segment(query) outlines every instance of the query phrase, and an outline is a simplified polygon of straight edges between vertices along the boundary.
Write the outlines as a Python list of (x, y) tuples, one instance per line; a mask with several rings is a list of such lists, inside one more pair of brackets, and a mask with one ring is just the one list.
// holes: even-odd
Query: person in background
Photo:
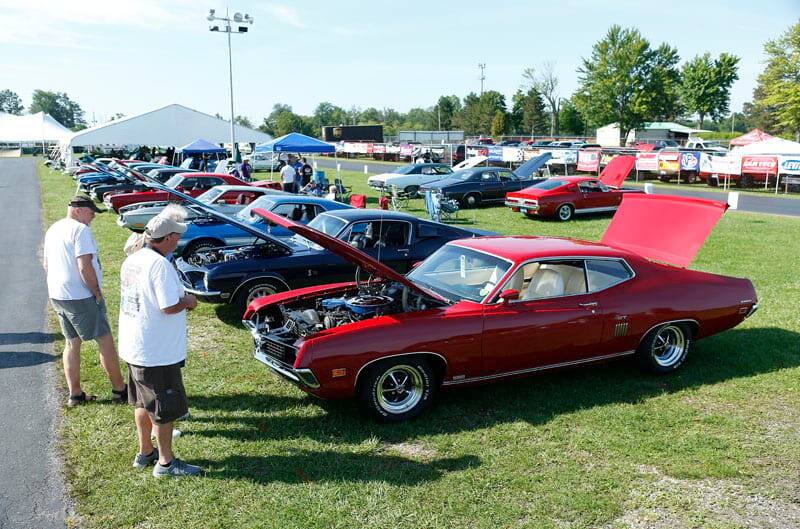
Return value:
[(74, 407), (96, 399), (95, 395), (88, 395), (82, 390), (80, 382), (80, 352), (83, 341), (93, 340), (97, 342), (102, 365), (112, 385), (112, 401), (123, 402), (128, 392), (121, 374), (118, 357), (106, 312), (106, 305), (102, 290), (102, 270), (99, 262), (97, 245), (89, 226), (98, 210), (90, 198), (79, 194), (70, 200), (66, 218), (55, 222), (46, 232), (44, 243), (44, 267), (47, 274), (48, 295), (54, 310), (58, 316), (65, 343), (63, 362), (69, 393), (67, 406)]
[[(133, 467), (143, 469), (154, 463), (153, 477), (193, 476), (202, 472), (200, 467), (188, 464), (175, 457), (172, 448), (174, 422), (189, 412), (181, 371), (185, 364), (187, 348), (187, 312), (197, 307), (197, 299), (192, 295), (185, 292), (174, 267), (165, 257), (176, 249), (181, 234), (186, 231), (187, 225), (157, 215), (149, 221), (145, 229), (145, 247), (129, 256), (123, 263), (120, 274), (121, 293), (120, 298), (119, 329), (120, 356), (128, 365), (129, 381), (128, 400), (134, 407), (139, 449), (133, 460)], [(158, 447), (153, 446), (151, 434), (154, 430)]]
[(296, 172), (294, 168), (289, 164), (281, 160), (279, 167), (279, 172), (281, 176), (282, 185), (285, 192), (294, 193), (296, 188), (295, 187), (295, 180)]
[(298, 190), (302, 187), (301, 182), (301, 170), (303, 163), (298, 156), (294, 155), (291, 159), (291, 163), (295, 171), (295, 189)]
[(299, 171), (301, 178), (300, 182), (303, 187), (309, 184), (314, 174), (314, 170), (312, 166), (308, 163), (306, 157), (300, 158), (301, 164)]
[(322, 189), (317, 186), (316, 182), (310, 181), (300, 189), (299, 193), (304, 194), (315, 196), (322, 196)]
[(246, 182), (252, 182), (252, 174), (253, 170), (252, 166), (249, 161), (249, 158), (244, 158), (242, 162), (239, 167), (240, 178)]

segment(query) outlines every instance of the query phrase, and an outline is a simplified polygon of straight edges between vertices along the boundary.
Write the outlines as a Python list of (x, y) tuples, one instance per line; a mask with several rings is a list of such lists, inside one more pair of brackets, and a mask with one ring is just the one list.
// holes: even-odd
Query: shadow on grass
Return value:
[(294, 483), (323, 481), (372, 482), (387, 482), (396, 485), (411, 485), (437, 480), (446, 473), (462, 470), (480, 465), (480, 459), (474, 456), (465, 456), (439, 459), (428, 462), (421, 462), (391, 455), (340, 452), (336, 451), (325, 451), (319, 452), (301, 451), (295, 454), (279, 456), (230, 456), (220, 460), (195, 460), (191, 461), (207, 469), (204, 476), (219, 479), (239, 479), (261, 484), (276, 482)]
[[(207, 426), (193, 434), (204, 436), (220, 436), (237, 440), (309, 438), (324, 442), (360, 443), (374, 437), (390, 442), (398, 442), (423, 436), (446, 434), (489, 427), (499, 423), (508, 423), (522, 420), (535, 425), (546, 423), (557, 416), (595, 407), (621, 403), (637, 403), (649, 398), (693, 388), (800, 366), (800, 334), (782, 329), (763, 328), (729, 331), (697, 343), (680, 372), (660, 377), (642, 373), (632, 361), (620, 361), (598, 366), (542, 374), (503, 383), (442, 392), (437, 406), (414, 421), (391, 425), (378, 424), (360, 416), (353, 401), (324, 401), (298, 394), (298, 399), (241, 393), (227, 396), (190, 398), (190, 407), (213, 410), (235, 409), (256, 412), (252, 417), (219, 413), (207, 418), (195, 418)], [(300, 414), (267, 417), (261, 414), (277, 410), (282, 406), (301, 408)], [(322, 408), (324, 412), (301, 410), (304, 406)]]

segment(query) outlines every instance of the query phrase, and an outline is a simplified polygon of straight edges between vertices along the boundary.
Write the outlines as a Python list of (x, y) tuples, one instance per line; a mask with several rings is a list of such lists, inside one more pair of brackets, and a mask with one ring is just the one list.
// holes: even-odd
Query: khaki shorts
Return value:
[(72, 339), (79, 337), (82, 341), (94, 340), (111, 332), (110, 326), (107, 317), (105, 299), (98, 304), (93, 296), (85, 299), (75, 300), (61, 300), (51, 299), (51, 304), (58, 317), (62, 332), (65, 338)]
[(128, 400), (134, 407), (145, 409), (153, 422), (160, 424), (171, 423), (189, 412), (181, 372), (182, 363), (163, 366), (145, 367), (128, 364), (129, 381), (128, 388)]

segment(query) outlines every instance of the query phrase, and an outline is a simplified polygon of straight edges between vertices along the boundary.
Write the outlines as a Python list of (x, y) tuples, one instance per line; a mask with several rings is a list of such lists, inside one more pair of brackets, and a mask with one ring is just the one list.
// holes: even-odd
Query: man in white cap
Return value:
[(44, 265), (47, 275), (48, 296), (58, 317), (65, 341), (63, 364), (69, 392), (68, 407), (76, 406), (95, 399), (95, 395), (88, 395), (83, 391), (80, 381), (80, 354), (82, 342), (92, 340), (97, 342), (102, 364), (112, 384), (112, 401), (124, 403), (127, 393), (121, 373), (118, 358), (106, 313), (106, 305), (102, 290), (102, 272), (98, 256), (98, 248), (89, 226), (99, 210), (90, 198), (84, 195), (77, 195), (70, 200), (66, 217), (54, 223), (47, 231), (44, 242)]
[[(128, 257), (123, 263), (120, 276), (121, 288), (119, 328), (120, 357), (128, 363), (129, 381), (128, 400), (134, 406), (139, 449), (132, 463), (135, 468), (144, 468), (155, 462), (154, 477), (196, 475), (202, 471), (199, 467), (185, 463), (172, 455), (173, 422), (189, 412), (181, 372), (186, 357), (187, 343), (186, 312), (197, 307), (197, 300), (193, 295), (185, 293), (174, 267), (165, 257), (176, 249), (181, 234), (186, 231), (187, 225), (166, 217), (155, 216), (147, 224), (145, 230), (145, 247)], [(154, 430), (159, 448), (154, 447), (150, 437)]]

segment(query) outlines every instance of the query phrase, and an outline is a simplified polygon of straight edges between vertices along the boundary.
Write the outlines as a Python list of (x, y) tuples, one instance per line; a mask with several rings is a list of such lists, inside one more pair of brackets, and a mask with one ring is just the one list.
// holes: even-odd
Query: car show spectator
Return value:
[(284, 192), (295, 193), (295, 184), (296, 172), (293, 166), (289, 164), (284, 161), (280, 161), (279, 172), (281, 177)]
[[(158, 215), (180, 223), (185, 221), (188, 215), (188, 211), (184, 207), (177, 204), (168, 204)], [(124, 244), (123, 251), (127, 257), (144, 247), (145, 241), (145, 237), (144, 233), (132, 232)], [(167, 260), (172, 261), (172, 254), (166, 256)]]
[(300, 159), (301, 163), (301, 166), (299, 170), (300, 176), (300, 180), (301, 186), (305, 186), (311, 181), (314, 174), (314, 170), (312, 166), (308, 163), (306, 158), (304, 157)]
[(89, 226), (99, 210), (88, 196), (78, 195), (70, 200), (66, 217), (54, 223), (46, 232), (44, 243), (44, 266), (47, 276), (48, 296), (57, 315), (65, 342), (63, 365), (69, 393), (67, 406), (74, 407), (96, 399), (95, 395), (87, 395), (82, 389), (80, 381), (80, 354), (82, 342), (92, 340), (97, 342), (102, 365), (112, 385), (112, 401), (124, 402), (127, 392), (120, 370), (119, 360), (107, 318), (105, 301), (102, 291), (102, 271), (98, 256), (98, 247)]
[(246, 182), (252, 181), (252, 176), (253, 168), (250, 163), (249, 158), (244, 158), (241, 163), (239, 167), (239, 177)]
[(290, 163), (295, 171), (295, 190), (299, 190), (302, 186), (301, 181), (301, 171), (303, 164), (300, 158), (296, 155), (290, 155)]
[(299, 191), (299, 193), (304, 194), (315, 196), (322, 196), (323, 191), (314, 181), (310, 181), (302, 187)]
[[(120, 274), (121, 291), (119, 320), (120, 330), (120, 357), (128, 364), (129, 380), (128, 400), (134, 407), (139, 449), (133, 460), (133, 467), (141, 469), (155, 463), (152, 473), (154, 477), (195, 476), (201, 472), (200, 467), (186, 463), (175, 457), (172, 450), (173, 422), (189, 413), (181, 372), (185, 363), (187, 348), (187, 312), (197, 307), (197, 300), (192, 294), (186, 294), (175, 269), (165, 257), (175, 251), (181, 234), (186, 231), (188, 225), (157, 215), (149, 221), (145, 229), (145, 247), (127, 258), (123, 263)], [(157, 442), (157, 448), (152, 444), (151, 435), (154, 431)]]

